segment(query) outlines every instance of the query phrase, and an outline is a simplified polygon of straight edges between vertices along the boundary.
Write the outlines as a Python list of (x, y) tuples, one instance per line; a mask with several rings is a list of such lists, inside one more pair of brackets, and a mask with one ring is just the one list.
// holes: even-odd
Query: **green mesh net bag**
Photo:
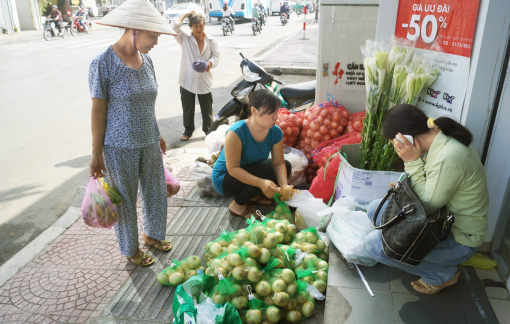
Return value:
[(157, 281), (162, 285), (166, 285), (175, 286), (182, 284), (192, 277), (196, 275), (199, 270), (205, 271), (200, 259), (198, 256), (192, 255), (181, 261), (174, 259), (170, 265), (170, 266), (160, 272), (157, 277)]

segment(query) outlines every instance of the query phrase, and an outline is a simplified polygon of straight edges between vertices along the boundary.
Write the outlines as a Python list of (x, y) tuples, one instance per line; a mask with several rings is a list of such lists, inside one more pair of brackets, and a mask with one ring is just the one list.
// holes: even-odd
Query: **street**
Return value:
[[(0, 266), (58, 219), (68, 208), (79, 187), (87, 183), (89, 171), (88, 164), (91, 152), (90, 111), (91, 104), (87, 79), (89, 64), (94, 56), (121, 36), (119, 29), (94, 24), (92, 33), (45, 41), (40, 30), (40, 39), (0, 45), (0, 73), (1, 77), (0, 96), (0, 136), (2, 143), (0, 158), (0, 232)], [(233, 35), (223, 36), (219, 22), (214, 21), (206, 25), (206, 33), (215, 37), (221, 49), (220, 64), (213, 70), (214, 78), (213, 86), (214, 114), (231, 98), (231, 89), (241, 78), (238, 60), (240, 51), (249, 59), (255, 59), (287, 37), (302, 28), (303, 18), (293, 15), (287, 26), (282, 26), (277, 16), (269, 17), (261, 35), (253, 36), (250, 23), (237, 23)], [(179, 138), (183, 130), (179, 87), (177, 82), (180, 63), (181, 49), (172, 36), (162, 35), (157, 46), (149, 53), (155, 66), (159, 89), (156, 111), (160, 130), (170, 149), (203, 141), (200, 110), (197, 105), (195, 118), (196, 130), (190, 141), (182, 143)], [(285, 75), (279, 78), (290, 84), (305, 80), (299, 76)]]

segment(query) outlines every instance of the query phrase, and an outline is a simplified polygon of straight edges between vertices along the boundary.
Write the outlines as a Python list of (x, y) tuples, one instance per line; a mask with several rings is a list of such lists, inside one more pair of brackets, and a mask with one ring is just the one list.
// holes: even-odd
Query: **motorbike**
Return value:
[(283, 26), (285, 26), (287, 24), (288, 20), (287, 15), (284, 13), (283, 12), (280, 16), (280, 20)]
[(303, 9), (298, 9), (297, 8), (296, 13), (298, 17), (302, 14), (303, 14)]
[(254, 17), (251, 19), (252, 23), (252, 30), (255, 37), (257, 32), (260, 34), (262, 29), (262, 24), (261, 26), (260, 20)]
[(224, 17), (222, 20), (222, 28), (224, 36), (227, 36), (228, 31), (229, 32), (232, 34), (234, 29), (231, 22), (229, 18)]
[[(54, 19), (49, 17), (46, 21), (44, 29), (43, 34), (44, 39), (48, 41), (57, 36), (56, 25), (55, 27)], [(67, 38), (67, 22), (62, 22), (61, 27), (61, 32), (60, 36), (63, 38)]]
[(260, 20), (261, 24), (265, 26), (266, 25), (267, 15), (265, 9), (261, 9)]
[[(257, 86), (264, 87), (278, 95), (282, 101), (282, 106), (291, 107), (298, 111), (312, 105), (315, 100), (316, 81), (305, 82), (284, 87), (285, 83), (278, 80), (271, 74), (267, 73), (264, 68), (246, 58), (242, 53), (239, 53), (242, 58), (240, 65), (244, 78), (235, 86), (231, 92), (232, 98), (218, 113), (208, 133), (217, 130), (218, 127), (225, 124), (232, 124), (239, 120), (239, 116), (242, 111), (249, 108), (249, 95), (256, 90)], [(273, 69), (272, 73), (277, 76), (282, 75), (281, 70)]]
[(92, 30), (92, 24), (89, 20), (84, 21), (84, 23), (85, 29), (80, 23), (80, 19), (79, 17), (75, 17), (72, 24), (70, 29), (70, 33), (74, 36), (75, 36), (79, 33), (84, 33), (89, 34)]

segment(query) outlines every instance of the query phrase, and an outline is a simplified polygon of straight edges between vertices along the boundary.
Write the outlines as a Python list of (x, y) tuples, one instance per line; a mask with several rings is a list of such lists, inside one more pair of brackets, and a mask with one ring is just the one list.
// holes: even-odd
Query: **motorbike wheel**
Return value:
[(82, 30), (87, 34), (91, 33), (90, 32), (90, 29), (87, 27)]
[(254, 27), (253, 29), (252, 27), (253, 35), (256, 36), (256, 28)]
[(51, 30), (44, 30), (43, 37), (44, 35), (45, 40), (49, 41), (50, 40), (52, 39), (52, 35)]
[(262, 27), (260, 27), (258, 31), (259, 33), (260, 35), (261, 33)]
[(63, 28), (61, 32), (61, 35), (60, 35), (64, 40), (67, 36), (67, 32), (65, 28)]
[(227, 30), (225, 29), (223, 29), (223, 32), (224, 36), (227, 36)]
[(231, 34), (233, 34), (233, 32), (234, 28), (231, 28), (230, 31)]
[(78, 32), (78, 30), (76, 26), (72, 26), (70, 30), (70, 34), (74, 36), (76, 36)]

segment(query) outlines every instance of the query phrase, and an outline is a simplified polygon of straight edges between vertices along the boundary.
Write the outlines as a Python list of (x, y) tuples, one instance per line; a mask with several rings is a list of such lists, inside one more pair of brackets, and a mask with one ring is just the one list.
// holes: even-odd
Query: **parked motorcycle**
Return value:
[(79, 17), (75, 17), (71, 26), (70, 31), (73, 36), (75, 36), (79, 33), (84, 33), (89, 34), (92, 30), (92, 23), (89, 21), (88, 20), (84, 21), (84, 23), (85, 29), (80, 23), (80, 19)]
[(230, 20), (231, 19), (225, 18), (223, 18), (222, 21), (222, 28), (224, 36), (227, 36), (228, 31), (229, 32), (232, 34), (234, 29)]
[[(231, 124), (239, 120), (239, 115), (243, 109), (248, 109), (249, 105), (248, 99), (251, 93), (257, 89), (257, 84), (268, 89), (275, 93), (290, 107), (300, 110), (305, 106), (313, 104), (315, 98), (316, 80), (278, 88), (280, 84), (282, 87), (284, 83), (274, 78), (274, 76), (266, 72), (264, 68), (244, 57), (242, 53), (239, 53), (243, 59), (240, 64), (241, 70), (245, 78), (237, 84), (230, 93), (233, 97), (218, 113), (212, 125), (208, 132), (209, 133), (216, 130), (220, 125), (227, 124)], [(282, 75), (281, 71), (275, 69), (271, 72), (276, 75)]]
[[(44, 29), (43, 34), (44, 39), (48, 41), (57, 36), (57, 33), (55, 23), (53, 18), (48, 18), (46, 21)], [(68, 23), (66, 22), (62, 22), (61, 27), (61, 32), (60, 36), (63, 38), (67, 38), (67, 27)]]
[(256, 36), (257, 31), (260, 35), (262, 28), (262, 24), (261, 26), (260, 20), (254, 17), (250, 20), (252, 20), (252, 30), (254, 35)]
[(283, 12), (280, 16), (280, 20), (283, 26), (285, 26), (287, 24), (288, 20), (288, 18), (286, 14), (284, 13)]

